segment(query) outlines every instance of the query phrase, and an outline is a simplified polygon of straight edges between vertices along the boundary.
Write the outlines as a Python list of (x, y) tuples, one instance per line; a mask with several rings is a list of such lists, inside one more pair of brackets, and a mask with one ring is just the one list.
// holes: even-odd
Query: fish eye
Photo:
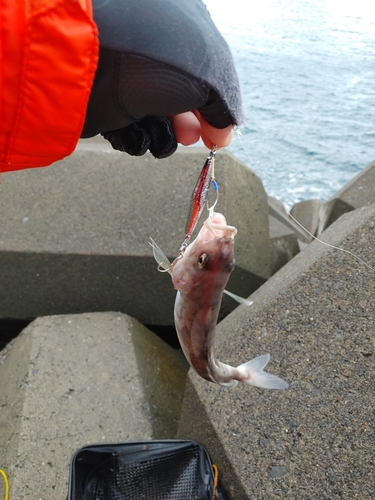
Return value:
[(207, 263), (208, 261), (208, 257), (206, 253), (204, 253), (199, 257), (198, 261), (198, 265), (199, 269), (203, 269)]

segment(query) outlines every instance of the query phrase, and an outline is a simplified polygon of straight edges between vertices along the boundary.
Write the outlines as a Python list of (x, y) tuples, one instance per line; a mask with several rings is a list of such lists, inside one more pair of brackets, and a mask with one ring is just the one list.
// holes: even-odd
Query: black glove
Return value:
[(93, 0), (94, 18), (99, 30), (100, 48), (99, 63), (88, 107), (82, 137), (90, 137), (100, 133), (110, 141), (114, 148), (136, 155), (142, 155), (149, 149), (158, 158), (167, 157), (175, 151), (177, 144), (168, 116), (197, 109), (213, 127), (222, 128), (242, 122), (242, 106), (238, 80), (229, 48), (213, 23), (207, 10), (200, 0)]
[(177, 148), (177, 144), (172, 125), (169, 119), (165, 117), (151, 116), (143, 119), (119, 130), (104, 132), (103, 137), (109, 141), (114, 149), (126, 152), (133, 156), (140, 156), (144, 154), (149, 150), (155, 158), (165, 158), (173, 154)]

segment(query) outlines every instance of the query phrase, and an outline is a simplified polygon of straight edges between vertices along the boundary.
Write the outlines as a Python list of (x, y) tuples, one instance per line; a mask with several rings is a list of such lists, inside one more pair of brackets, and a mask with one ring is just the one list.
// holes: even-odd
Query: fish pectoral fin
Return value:
[(238, 381), (236, 380), (232, 380), (228, 382), (217, 382), (220, 386), (229, 388), (233, 388), (237, 386), (238, 385)]
[(224, 289), (224, 293), (230, 297), (234, 300), (243, 305), (247, 306), (251, 306), (253, 303), (253, 302), (240, 296), (228, 291), (229, 290)]
[(155, 259), (158, 264), (158, 270), (161, 272), (170, 272), (171, 263), (164, 253), (152, 238), (150, 236), (150, 240), (149, 243), (153, 250), (153, 255)]
[(252, 385), (256, 387), (268, 389), (286, 389), (289, 384), (282, 379), (263, 370), (270, 360), (270, 354), (264, 354), (241, 365), (237, 368), (240, 372), (241, 381), (248, 385)]

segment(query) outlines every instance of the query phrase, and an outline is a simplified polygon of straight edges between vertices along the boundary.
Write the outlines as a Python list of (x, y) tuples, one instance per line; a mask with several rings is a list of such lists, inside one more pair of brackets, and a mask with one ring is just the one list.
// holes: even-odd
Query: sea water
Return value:
[[(295, 202), (314, 198), (326, 200), (375, 158), (375, 3), (368, 0), (214, 0), (205, 0), (211, 16), (231, 48), (241, 85), (246, 121), (241, 127), (242, 140), (251, 157), (251, 161), (236, 136), (228, 149), (260, 176), (269, 195), (277, 196), (289, 209)], [(253, 162), (258, 166), (260, 171), (255, 170)]]

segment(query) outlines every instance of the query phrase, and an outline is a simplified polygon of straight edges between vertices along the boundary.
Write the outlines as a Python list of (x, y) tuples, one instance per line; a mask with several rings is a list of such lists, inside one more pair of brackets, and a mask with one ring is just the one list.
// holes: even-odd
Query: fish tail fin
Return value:
[(266, 372), (264, 370), (270, 359), (270, 354), (264, 354), (236, 367), (240, 372), (240, 380), (246, 384), (261, 388), (270, 389), (285, 389), (288, 387), (288, 383), (276, 376)]

